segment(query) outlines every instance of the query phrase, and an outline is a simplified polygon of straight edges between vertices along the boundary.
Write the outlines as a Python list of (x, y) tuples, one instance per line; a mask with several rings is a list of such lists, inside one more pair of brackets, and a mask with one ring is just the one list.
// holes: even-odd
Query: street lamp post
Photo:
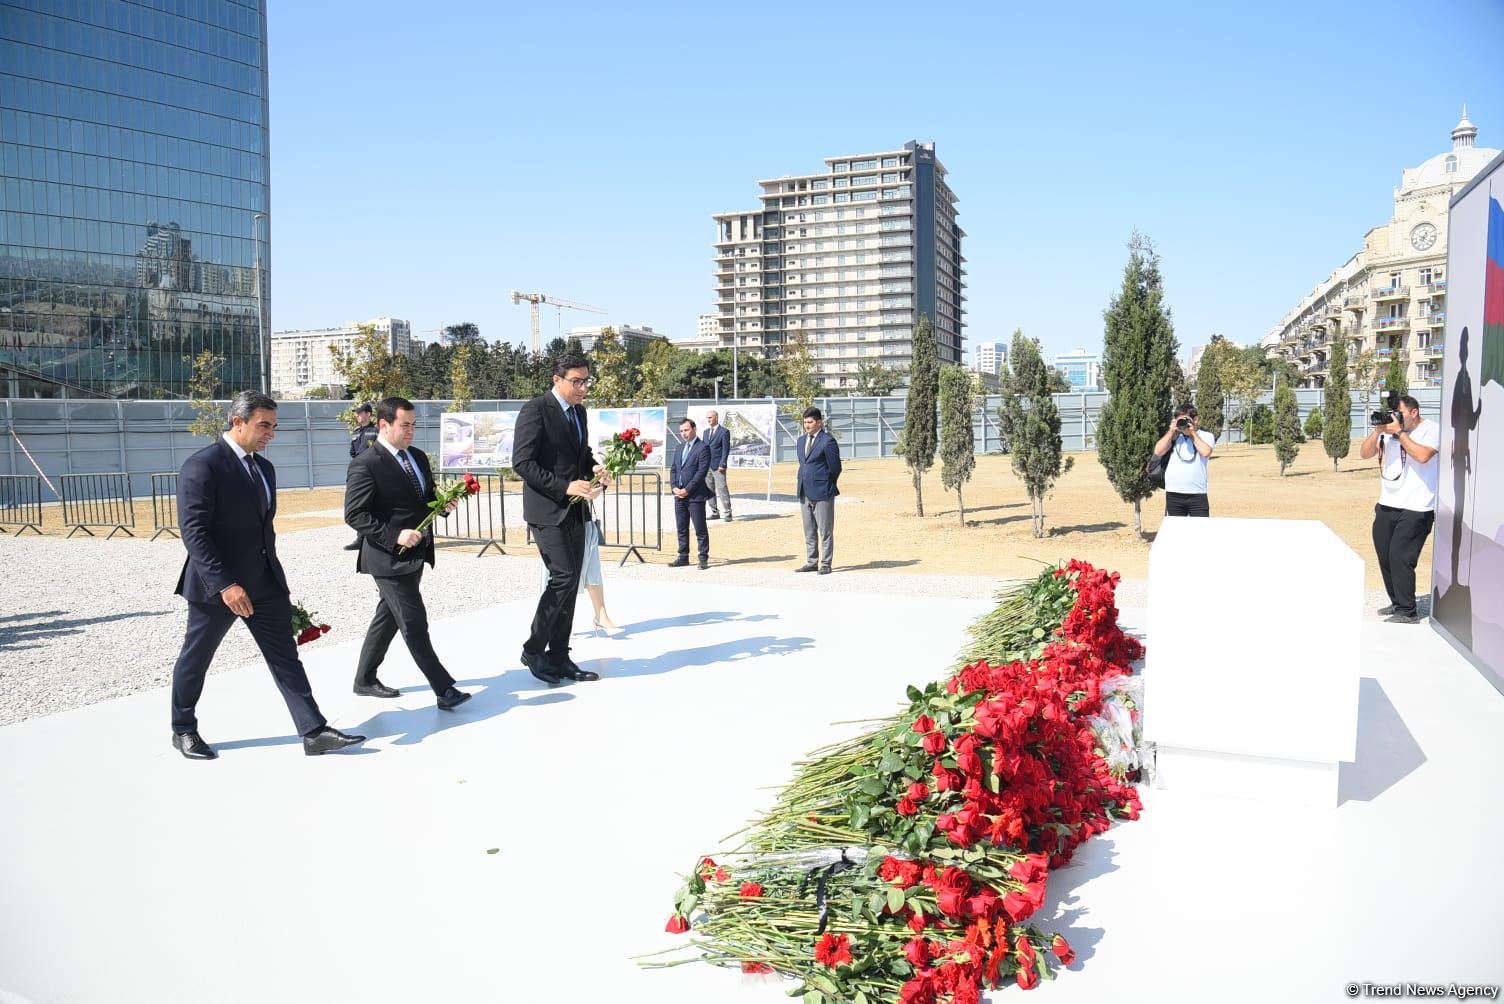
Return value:
[(258, 355), (262, 393), (269, 395), (270, 391), (269, 378), (269, 359), (265, 343), (263, 294), (260, 255), (260, 230), (259, 225), (267, 216), (263, 213), (254, 213), (253, 218), (253, 240), (258, 329)]
[(738, 362), (738, 343), (739, 339), (733, 334), (733, 400), (739, 399)]
[(718, 406), (719, 400), (719, 391), (720, 385), (724, 377), (722, 376), (718, 376), (714, 378), (714, 401)]

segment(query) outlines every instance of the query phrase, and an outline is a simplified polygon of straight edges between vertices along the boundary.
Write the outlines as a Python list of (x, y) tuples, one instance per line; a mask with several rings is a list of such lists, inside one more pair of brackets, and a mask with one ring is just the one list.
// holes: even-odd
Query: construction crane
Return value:
[(560, 328), (562, 324), (562, 310), (568, 309), (601, 314), (608, 313), (603, 309), (539, 293), (524, 293), (514, 290), (510, 292), (511, 302), (515, 305), (526, 301), (530, 306), (530, 313), (532, 348), (535, 353), (541, 351), (541, 340), (538, 308), (540, 304), (547, 304), (555, 307), (558, 314)]

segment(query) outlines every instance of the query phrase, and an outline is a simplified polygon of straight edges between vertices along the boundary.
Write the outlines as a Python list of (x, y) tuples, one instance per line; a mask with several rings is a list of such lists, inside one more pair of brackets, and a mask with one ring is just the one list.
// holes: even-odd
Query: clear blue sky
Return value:
[[(969, 273), (967, 341), (1007, 340), (1018, 326), (1052, 352), (1102, 345), (1101, 313), (1119, 283), (1129, 235), (1137, 227), (1157, 241), (1182, 354), (1217, 331), (1244, 343), (1258, 339), (1302, 296), (1358, 248), (1366, 229), (1388, 221), (1401, 171), (1445, 150), (1464, 101), (1484, 146), (1504, 148), (1504, 1), (1253, 3), (693, 4), (301, 2), (270, 0), (273, 325), (278, 331), (387, 314), (410, 319), (416, 332), (470, 319), (488, 340), (526, 341), (527, 310), (506, 301), (513, 287), (607, 307), (610, 320), (651, 325), (675, 338), (693, 336), (696, 315), (711, 309), (711, 212), (757, 207), (756, 179), (819, 170), (823, 157), (933, 140), (958, 195)], [(565, 313), (563, 325), (592, 323), (594, 315)], [(554, 310), (544, 308), (544, 339), (555, 330)]]

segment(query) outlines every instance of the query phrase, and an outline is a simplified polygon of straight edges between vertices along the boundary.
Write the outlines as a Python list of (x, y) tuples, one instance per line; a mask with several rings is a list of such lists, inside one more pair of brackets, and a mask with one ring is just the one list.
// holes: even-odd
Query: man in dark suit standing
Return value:
[[(349, 454), (352, 460), (361, 455), (375, 444), (379, 432), (374, 423), (372, 406), (368, 403), (362, 403), (354, 410), (358, 426), (351, 439)], [(361, 537), (357, 534), (355, 540), (344, 546), (345, 550), (359, 551), (361, 544)]]
[(678, 536), (678, 555), (669, 567), (686, 567), (689, 563), (689, 528), (692, 520), (698, 544), (698, 567), (703, 570), (709, 567), (709, 542), (706, 521), (706, 502), (715, 496), (707, 481), (711, 466), (711, 447), (696, 439), (696, 422), (686, 417), (679, 425), (681, 442), (670, 468), (670, 478)]
[(728, 522), (733, 520), (732, 508), (727, 477), (727, 469), (731, 443), (729, 431), (719, 421), (718, 411), (713, 410), (706, 413), (707, 427), (701, 439), (710, 449), (710, 470), (708, 480), (714, 492), (707, 502), (707, 519), (721, 519), (724, 508), (724, 519)]
[(411, 446), (416, 427), (416, 411), (411, 401), (394, 396), (380, 401), (376, 410), (379, 435), (375, 446), (356, 457), (348, 468), (344, 520), (358, 532), (361, 542), (356, 571), (374, 576), (380, 598), (369, 626), (356, 669), (354, 693), (365, 696), (396, 699), (400, 692), (379, 682), (377, 671), (395, 634), (400, 630), (411, 656), (432, 687), (440, 710), (452, 710), (472, 697), (459, 689), (433, 649), (420, 586), (424, 564), (435, 565), (435, 544), (431, 532), (419, 533), (415, 528), (423, 521), (436, 494), (432, 471), (426, 453)]
[(365, 740), (330, 728), (315, 702), (293, 638), (291, 602), (286, 577), (275, 550), (275, 468), (260, 455), (275, 436), (277, 403), (259, 392), (243, 391), (232, 402), (228, 429), (217, 442), (190, 456), (179, 473), (177, 495), (179, 527), (187, 555), (175, 592), (190, 604), (185, 638), (173, 672), (172, 697), (173, 746), (189, 760), (214, 760), (218, 754), (199, 736), (195, 709), (217, 646), (238, 617), (243, 618), (262, 653), (293, 718), (307, 755), (321, 755)]
[[(580, 669), (569, 657), (569, 643), (583, 562), (588, 505), (610, 484), (610, 474), (596, 463), (589, 444), (587, 415), (583, 402), (592, 383), (589, 360), (571, 353), (555, 362), (552, 390), (526, 402), (515, 423), (512, 468), (524, 482), (523, 511), (548, 573), (548, 582), (538, 604), (528, 639), (522, 648), (521, 661), (535, 677), (553, 686), (564, 680), (597, 681), (598, 674)], [(598, 475), (601, 484), (592, 487), (591, 476)]]
[(833, 549), (834, 498), (839, 494), (837, 484), (841, 471), (841, 461), (838, 445), (832, 436), (823, 430), (823, 415), (819, 408), (809, 407), (803, 414), (802, 423), (805, 433), (796, 442), (796, 454), (798, 459), (797, 486), (806, 544), (806, 563), (795, 571), (828, 574), (832, 571)]

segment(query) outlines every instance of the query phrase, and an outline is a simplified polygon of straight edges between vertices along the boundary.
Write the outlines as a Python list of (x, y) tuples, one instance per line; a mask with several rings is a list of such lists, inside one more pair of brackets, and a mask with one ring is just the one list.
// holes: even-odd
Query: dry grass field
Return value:
[[(1019, 576), (1031, 574), (1043, 563), (1075, 556), (1119, 571), (1127, 578), (1146, 578), (1150, 542), (1163, 517), (1163, 495), (1145, 501), (1143, 540), (1133, 532), (1133, 512), (1112, 491), (1094, 453), (1082, 453), (1046, 503), (1047, 537), (1033, 538), (1028, 499), (1004, 456), (979, 456), (975, 475), (965, 491), (966, 521), (960, 525), (955, 494), (942, 491), (938, 466), (924, 479), (925, 518), (916, 518), (912, 485), (899, 459), (848, 461), (841, 481), (842, 497), (835, 522), (838, 571), (888, 570), (930, 574)], [(1382, 588), (1368, 533), (1379, 486), (1375, 465), (1358, 461), (1355, 447), (1335, 472), (1320, 443), (1307, 444), (1287, 475), (1280, 477), (1272, 446), (1222, 446), (1215, 453), (1210, 468), (1210, 499), (1213, 516), (1322, 520), (1366, 560), (1369, 589)], [(712, 557), (717, 564), (796, 564), (802, 561), (802, 532), (797, 514), (790, 509), (729, 523), (712, 522)], [(282, 533), (339, 525), (340, 520), (319, 514), (342, 507), (341, 488), (281, 491), (277, 529)], [(732, 472), (732, 491), (761, 499), (766, 477), (759, 472)], [(792, 493), (793, 465), (781, 465), (773, 471), (774, 493)], [(137, 502), (137, 536), (150, 536), (152, 523), (149, 500)], [(43, 529), (50, 535), (64, 533), (58, 507), (48, 506)], [(1418, 573), (1420, 582), (1429, 582), (1431, 554), (1428, 546)], [(669, 527), (668, 554), (649, 554), (649, 561), (672, 559), (672, 531)]]

